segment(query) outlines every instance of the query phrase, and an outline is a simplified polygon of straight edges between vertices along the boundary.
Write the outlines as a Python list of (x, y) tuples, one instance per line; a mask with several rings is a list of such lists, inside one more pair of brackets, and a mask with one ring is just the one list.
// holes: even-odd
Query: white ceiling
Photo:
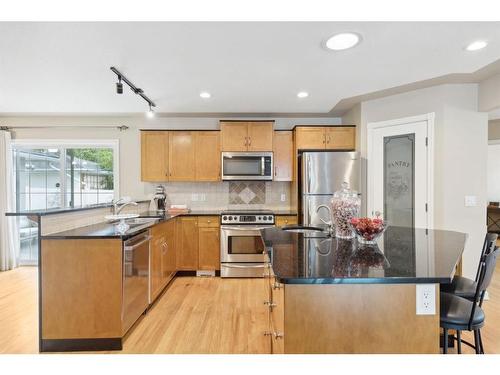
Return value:
[[(150, 23), (0, 23), (0, 113), (142, 113), (147, 107), (145, 102), (125, 87), (123, 96), (115, 93), (116, 76), (108, 69), (114, 65), (156, 102), (158, 112), (245, 113), (327, 113), (342, 99), (453, 73), (470, 73), (500, 58), (500, 23), (472, 22), (451, 23), (323, 22), (277, 23)], [(338, 52), (324, 50), (320, 44), (331, 35), (343, 31), (354, 31), (362, 34), (363, 42), (354, 49)], [(486, 39), (490, 42), (486, 49), (472, 53), (464, 52), (464, 46), (475, 39)], [(202, 100), (198, 93), (205, 90), (212, 93), (212, 99)], [(307, 99), (299, 100), (295, 93), (305, 90), (310, 94)]]

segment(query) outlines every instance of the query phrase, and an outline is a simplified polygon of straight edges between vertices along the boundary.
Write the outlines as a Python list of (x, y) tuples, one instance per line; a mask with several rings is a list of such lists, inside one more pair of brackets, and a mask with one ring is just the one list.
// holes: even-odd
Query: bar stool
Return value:
[[(458, 354), (461, 354), (461, 342), (475, 349), (476, 354), (484, 354), (484, 350), (480, 330), (484, 325), (485, 317), (484, 312), (479, 305), (486, 290), (490, 284), (494, 273), (497, 259), (500, 249), (496, 249), (488, 254), (481, 263), (478, 281), (473, 301), (448, 293), (440, 292), (440, 326), (444, 331), (444, 339), (443, 354), (447, 354), (448, 346), (448, 331), (451, 329), (456, 330), (457, 349)], [(474, 331), (474, 345), (471, 344), (461, 339), (461, 330)]]
[[(473, 301), (477, 287), (477, 283), (480, 272), (481, 264), (484, 260), (485, 256), (492, 252), (496, 247), (496, 242), (499, 235), (495, 233), (487, 233), (483, 245), (480, 256), (479, 263), (475, 278), (474, 280), (460, 276), (455, 276), (450, 284), (442, 284), (439, 291), (453, 294), (467, 299)], [(482, 301), (484, 298), (484, 292), (481, 297), (480, 306), (482, 305)]]

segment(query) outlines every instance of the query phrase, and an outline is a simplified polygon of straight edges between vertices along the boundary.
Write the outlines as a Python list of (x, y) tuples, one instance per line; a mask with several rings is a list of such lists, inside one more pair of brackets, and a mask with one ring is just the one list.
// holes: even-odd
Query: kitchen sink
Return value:
[(152, 218), (139, 217), (135, 218), (127, 219), (126, 218), (125, 223), (132, 226), (138, 225), (141, 225), (153, 223), (157, 221), (159, 219), (157, 218)]

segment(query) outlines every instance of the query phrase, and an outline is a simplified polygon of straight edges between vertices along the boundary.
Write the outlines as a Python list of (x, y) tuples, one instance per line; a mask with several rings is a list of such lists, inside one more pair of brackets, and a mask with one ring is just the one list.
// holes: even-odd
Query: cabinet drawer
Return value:
[(295, 225), (298, 223), (297, 216), (276, 216), (276, 225), (280, 227), (282, 226), (291, 225)]
[(199, 216), (198, 219), (198, 226), (201, 227), (216, 227), (220, 226), (220, 220), (219, 216)]

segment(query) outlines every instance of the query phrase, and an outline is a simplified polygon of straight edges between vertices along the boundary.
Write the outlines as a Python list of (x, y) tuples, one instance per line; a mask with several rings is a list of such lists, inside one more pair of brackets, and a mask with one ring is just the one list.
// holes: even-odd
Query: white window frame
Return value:
[[(111, 148), (113, 151), (113, 176), (114, 198), (115, 200), (120, 197), (119, 190), (120, 192), (119, 180), (120, 182), (119, 173), (119, 160), (120, 156), (119, 151), (119, 139), (106, 139), (92, 140), (84, 139), (80, 140), (58, 139), (13, 139), (11, 142), (11, 153), (16, 146), (20, 146), (24, 148), (47, 148), (51, 147), (58, 148)], [(63, 203), (65, 203), (65, 197), (63, 197)]]

